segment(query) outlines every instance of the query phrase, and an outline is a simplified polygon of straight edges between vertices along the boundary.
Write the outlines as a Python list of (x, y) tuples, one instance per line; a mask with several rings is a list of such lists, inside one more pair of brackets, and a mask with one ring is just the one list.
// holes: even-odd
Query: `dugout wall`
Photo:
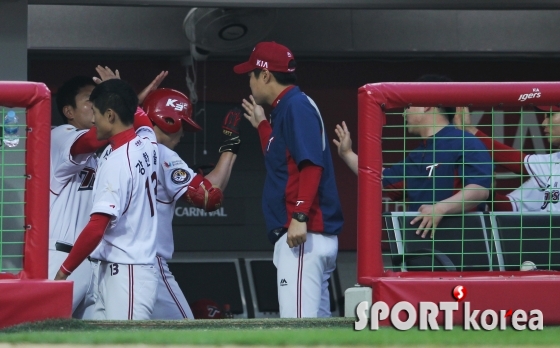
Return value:
[[(468, 289), (467, 301), (471, 302), (471, 311), (477, 309), (481, 310), (492, 309), (496, 311), (512, 309), (523, 309), (528, 312), (533, 309), (541, 309), (546, 324), (560, 324), (560, 301), (557, 296), (552, 295), (560, 285), (560, 275), (553, 271), (527, 272), (512, 271), (432, 272), (401, 272), (384, 270), (381, 245), (382, 239), (382, 187), (381, 183), (383, 162), (382, 153), (382, 128), (386, 121), (385, 110), (415, 106), (450, 106), (489, 107), (494, 108), (531, 106), (535, 104), (557, 106), (560, 99), (560, 82), (524, 82), (520, 83), (385, 83), (365, 85), (358, 90), (358, 151), (359, 155), (358, 196), (357, 279), (360, 285), (372, 290), (371, 302), (385, 301), (390, 308), (399, 301), (408, 301), (417, 307), (420, 301), (438, 302), (443, 301), (453, 301), (451, 294), (454, 286), (463, 285)], [(454, 311), (454, 324), (463, 323), (463, 311)], [(523, 98), (519, 96), (532, 94), (535, 90), (539, 91), (539, 97)], [(438, 322), (443, 324), (443, 313), (439, 312)], [(352, 310), (351, 316), (355, 313), (355, 305)]]
[(0, 171), (2, 175), (0, 184), (1, 204), (0, 251), (0, 328), (18, 323), (53, 318), (67, 318), (71, 316), (72, 293), (72, 282), (56, 282), (47, 280), (48, 264), (50, 154), (50, 109), (51, 101), (50, 92), (44, 84), (29, 82), (0, 82), (0, 112), (3, 120), (7, 110), (12, 109), (18, 114), (20, 143), (11, 148), (2, 143), (0, 150), (1, 156)]

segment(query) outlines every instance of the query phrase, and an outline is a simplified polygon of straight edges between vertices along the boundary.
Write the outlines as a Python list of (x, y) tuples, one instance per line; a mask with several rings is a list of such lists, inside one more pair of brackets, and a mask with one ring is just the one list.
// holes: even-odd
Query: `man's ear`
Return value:
[(268, 69), (263, 69), (261, 72), (260, 76), (262, 76), (263, 80), (263, 82), (268, 83), (270, 82), (273, 77), (271, 73)]
[(115, 113), (112, 109), (108, 108), (104, 113), (107, 118), (107, 120), (111, 123), (115, 123), (116, 119), (116, 117)]
[(68, 120), (72, 120), (74, 118), (73, 109), (70, 105), (65, 105), (62, 110), (63, 114)]

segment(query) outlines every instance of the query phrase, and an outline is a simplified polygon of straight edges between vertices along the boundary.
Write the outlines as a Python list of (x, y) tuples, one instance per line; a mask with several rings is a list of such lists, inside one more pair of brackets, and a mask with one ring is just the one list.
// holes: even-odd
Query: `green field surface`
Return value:
[(223, 346), (227, 345), (248, 346), (428, 346), (518, 346), (559, 346), (560, 327), (545, 327), (543, 331), (516, 331), (510, 328), (504, 331), (464, 331), (460, 326), (451, 331), (428, 331), (422, 332), (415, 329), (403, 332), (392, 328), (383, 328), (378, 331), (364, 330), (356, 333), (353, 328), (353, 320), (342, 318), (331, 319), (277, 319), (172, 321), (118, 322), (89, 322), (74, 320), (58, 320), (17, 326), (0, 331), (0, 343), (23, 344), (21, 343), (110, 345), (123, 344), (152, 345), (202, 345)]

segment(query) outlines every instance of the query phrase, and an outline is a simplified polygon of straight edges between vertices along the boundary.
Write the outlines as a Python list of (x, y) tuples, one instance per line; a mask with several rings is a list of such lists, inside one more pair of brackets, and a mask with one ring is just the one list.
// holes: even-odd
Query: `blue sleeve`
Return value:
[(314, 164), (324, 168), (323, 143), (323, 139), (324, 135), (319, 114), (311, 104), (298, 100), (289, 107), (284, 118), (283, 127), (283, 131), (286, 141), (287, 146), (291, 156), (298, 165), (305, 160), (309, 160)]
[(400, 182), (404, 181), (404, 162), (402, 161), (397, 163), (390, 167), (383, 170), (383, 175), (382, 184), (383, 188), (396, 184)]
[(476, 184), (486, 188), (490, 188), (492, 184), (492, 178), (493, 166), (491, 158), (486, 148), (481, 141), (476, 138), (465, 136), (464, 141), (464, 148), (460, 157), (459, 170), (459, 174), (463, 179), (463, 185)]

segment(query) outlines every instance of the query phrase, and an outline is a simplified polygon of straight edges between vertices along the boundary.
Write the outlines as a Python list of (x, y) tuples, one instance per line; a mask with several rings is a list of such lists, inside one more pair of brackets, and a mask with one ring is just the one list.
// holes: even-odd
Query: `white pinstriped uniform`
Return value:
[(560, 201), (560, 153), (542, 155), (527, 155), (524, 160), (527, 171), (532, 177), (517, 189), (509, 194), (508, 197), (512, 204), (513, 211), (518, 211), (523, 212), (530, 211), (553, 212), (560, 212), (560, 204), (557, 203)]
[[(61, 265), (67, 257), (68, 253), (56, 250), (55, 243), (60, 242), (72, 246), (89, 220), (89, 215), (92, 205), (91, 200), (97, 165), (97, 157), (92, 154), (79, 155), (72, 158), (70, 151), (72, 145), (89, 130), (80, 130), (71, 125), (61, 125), (51, 130), (50, 172), (49, 249), (48, 277), (53, 280)], [(93, 286), (95, 282), (95, 270), (97, 265), (86, 260), (67, 278), (73, 282), (73, 317), (81, 319), (91, 319), (94, 301)]]
[(156, 305), (152, 314), (152, 319), (194, 319), (191, 309), (177, 282), (168, 267), (167, 260), (171, 259), (174, 249), (172, 222), (176, 202), (185, 194), (188, 185), (196, 175), (181, 158), (175, 152), (163, 145), (158, 144), (160, 159), (160, 163), (158, 175), (157, 206), (158, 217), (157, 240), (157, 251), (158, 285)]
[(98, 289), (99, 293), (95, 309), (96, 319), (123, 320), (141, 320), (150, 319), (156, 299), (157, 277), (155, 265), (157, 216), (155, 190), (157, 182), (158, 152), (155, 135), (152, 129), (145, 127), (137, 129), (137, 136), (127, 143), (114, 150), (109, 145), (100, 158), (93, 193), (93, 206), (91, 213), (99, 213), (110, 214), (112, 218), (99, 245), (92, 254), (93, 258), (100, 260)]

